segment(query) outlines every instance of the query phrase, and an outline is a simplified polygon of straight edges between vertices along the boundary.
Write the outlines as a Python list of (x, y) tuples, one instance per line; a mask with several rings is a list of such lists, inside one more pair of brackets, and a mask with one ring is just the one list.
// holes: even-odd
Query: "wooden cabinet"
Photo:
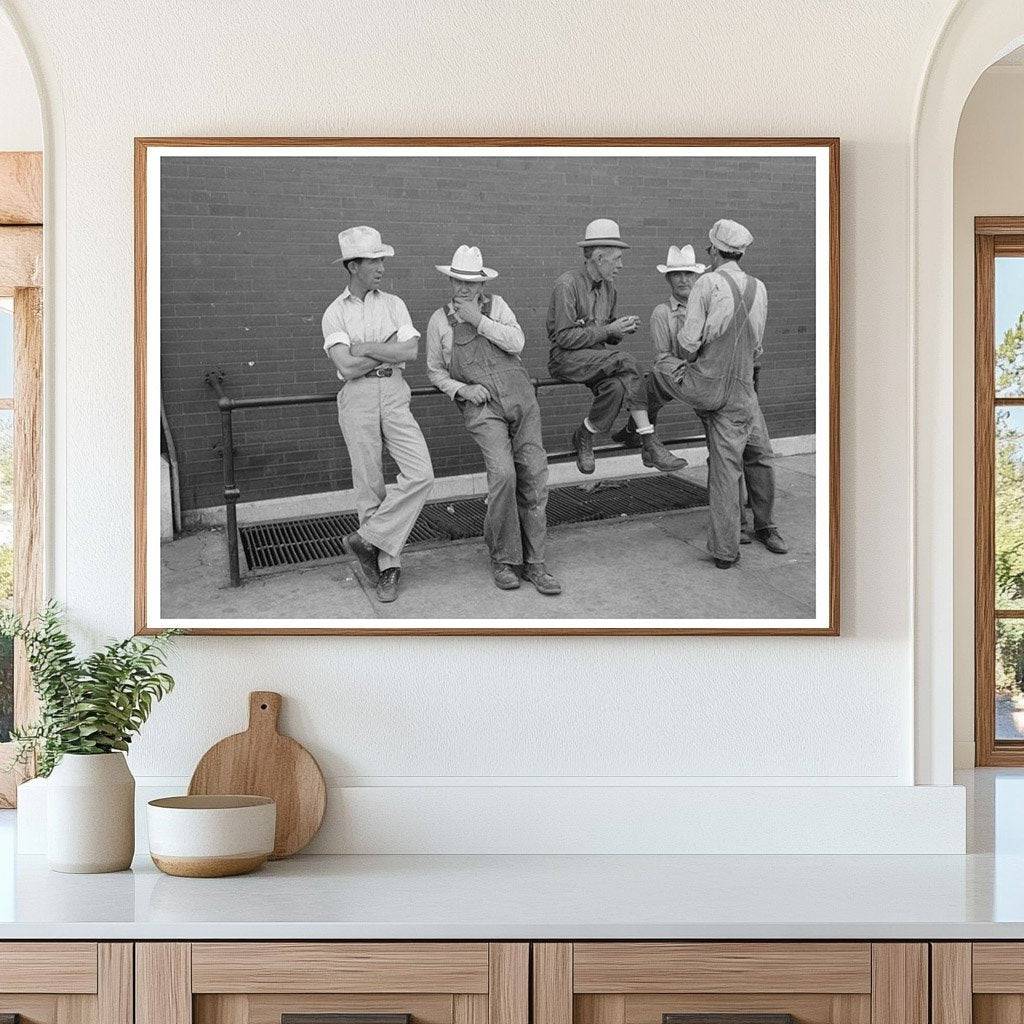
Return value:
[(933, 1024), (1010, 1024), (1024, 1020), (1024, 942), (978, 942), (974, 943), (935, 943), (931, 944), (932, 964), (932, 987), (931, 991)]
[(206, 942), (202, 943), (138, 943), (136, 949), (136, 1024), (281, 1024), (282, 1017), (305, 1016), (311, 1021), (323, 1014), (409, 1015), (411, 1024), (529, 1024), (529, 947), (527, 943), (443, 942), (347, 943), (289, 942)]
[(60, 942), (0, 942), (0, 1017), (11, 1015), (24, 1024), (132, 1024), (133, 947), (130, 943)]
[(928, 947), (924, 943), (806, 942), (692, 942), (611, 942), (603, 943), (538, 943), (533, 946), (533, 1024), (669, 1024), (666, 1014), (743, 1014), (743, 1024), (757, 1024), (750, 1015), (791, 1014), (797, 1024), (928, 1024)]

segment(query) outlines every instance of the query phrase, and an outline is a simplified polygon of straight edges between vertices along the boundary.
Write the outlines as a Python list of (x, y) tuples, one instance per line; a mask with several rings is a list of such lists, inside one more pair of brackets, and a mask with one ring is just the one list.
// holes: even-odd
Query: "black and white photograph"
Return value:
[(136, 139), (137, 465), (137, 608), (142, 631), (385, 633), (837, 633), (838, 629), (838, 140), (354, 140)]

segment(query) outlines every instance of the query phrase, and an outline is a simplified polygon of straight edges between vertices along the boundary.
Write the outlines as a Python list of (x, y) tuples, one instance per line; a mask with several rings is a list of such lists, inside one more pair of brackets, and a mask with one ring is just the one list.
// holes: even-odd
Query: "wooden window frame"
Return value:
[[(43, 391), (42, 280), (43, 270), (42, 177), (42, 153), (6, 152), (0, 154), (0, 296), (14, 298), (14, 385), (13, 406), (16, 410), (14, 441), (14, 608), (23, 617), (31, 616), (41, 608), (43, 588), (42, 523), (42, 437)], [(37, 706), (24, 653), (19, 644), (14, 656), (14, 725), (23, 725), (36, 718)], [(32, 774), (32, 766), (11, 768), (15, 745), (0, 742), (0, 807), (15, 807), (17, 786)]]
[(976, 765), (980, 767), (1024, 766), (1024, 741), (995, 739), (995, 633), (997, 619), (1024, 620), (1024, 610), (996, 610), (995, 602), (995, 415), (997, 407), (1024, 407), (1024, 397), (995, 399), (995, 259), (999, 256), (1024, 256), (1024, 217), (979, 217), (975, 219), (975, 731)]

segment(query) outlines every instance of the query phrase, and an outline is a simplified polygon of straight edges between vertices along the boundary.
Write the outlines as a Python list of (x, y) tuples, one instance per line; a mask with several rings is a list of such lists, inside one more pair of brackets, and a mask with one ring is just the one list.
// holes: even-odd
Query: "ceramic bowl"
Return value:
[(270, 857), (274, 846), (276, 821), (276, 803), (270, 798), (242, 795), (199, 795), (163, 798), (150, 801), (147, 810), (150, 852), (154, 865), (167, 874), (186, 877), (221, 877), (248, 873), (260, 867)]

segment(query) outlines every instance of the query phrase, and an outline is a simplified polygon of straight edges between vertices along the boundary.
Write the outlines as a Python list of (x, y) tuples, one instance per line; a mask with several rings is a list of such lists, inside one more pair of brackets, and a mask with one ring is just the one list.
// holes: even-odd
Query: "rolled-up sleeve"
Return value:
[(448, 325), (443, 310), (436, 310), (428, 323), (426, 333), (426, 359), (428, 378), (433, 386), (454, 401), (460, 388), (464, 386), (463, 383), (452, 378), (444, 358), (443, 341), (442, 335)]
[(576, 282), (570, 277), (564, 277), (557, 282), (552, 296), (550, 313), (551, 331), (551, 343), (560, 348), (570, 350), (588, 348), (607, 342), (610, 336), (608, 325), (596, 324), (584, 325)]
[(322, 331), (324, 339), (323, 348), (325, 352), (334, 346), (340, 344), (351, 346), (351, 339), (345, 329), (343, 317), (331, 306), (324, 314), (322, 318)]
[(490, 316), (483, 316), (477, 328), (478, 332), (498, 347), (511, 354), (519, 354), (525, 347), (525, 335), (510, 307), (500, 296), (494, 296), (491, 303)]
[(683, 361), (676, 355), (672, 337), (673, 325), (673, 317), (667, 304), (659, 304), (653, 311), (650, 322), (650, 332), (654, 355), (654, 367), (671, 373), (683, 365)]
[(396, 332), (396, 342), (402, 343), (421, 337), (421, 333), (413, 326), (409, 312), (403, 300), (396, 296), (389, 296), (392, 300), (392, 315)]
[(705, 340), (704, 336), (712, 292), (714, 287), (714, 277), (709, 274), (698, 279), (693, 288), (688, 299), (686, 316), (682, 327), (677, 336), (678, 343), (686, 352), (695, 353), (700, 349)]

